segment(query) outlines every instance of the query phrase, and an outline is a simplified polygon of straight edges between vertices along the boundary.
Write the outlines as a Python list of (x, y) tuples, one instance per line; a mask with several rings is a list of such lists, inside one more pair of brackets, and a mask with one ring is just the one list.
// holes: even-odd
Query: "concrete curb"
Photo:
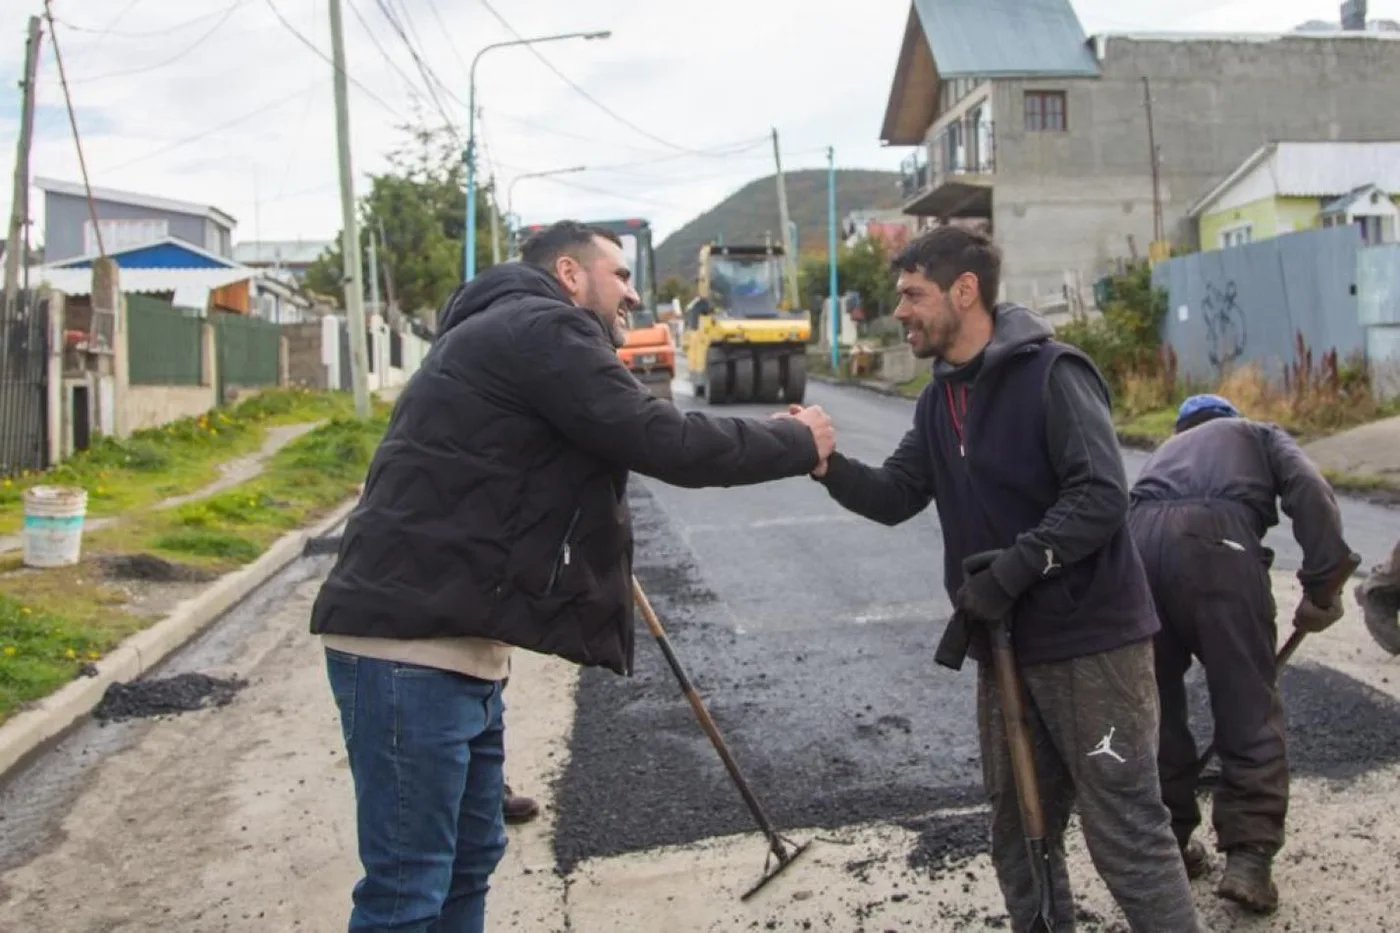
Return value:
[(311, 527), (284, 535), (253, 563), (220, 577), (202, 592), (181, 604), (159, 622), (127, 638), (95, 664), (97, 675), (79, 677), (0, 726), (0, 780), (47, 742), (59, 736), (97, 707), (110, 684), (130, 681), (141, 676), (302, 555), (306, 541), (323, 535), (346, 518), (358, 500), (354, 498), (336, 507), (327, 517)]
[(897, 389), (870, 382), (855, 380), (845, 380), (819, 374), (809, 374), (807, 378), (811, 381), (829, 385), (857, 388), (883, 396), (915, 401), (913, 397), (902, 394)]

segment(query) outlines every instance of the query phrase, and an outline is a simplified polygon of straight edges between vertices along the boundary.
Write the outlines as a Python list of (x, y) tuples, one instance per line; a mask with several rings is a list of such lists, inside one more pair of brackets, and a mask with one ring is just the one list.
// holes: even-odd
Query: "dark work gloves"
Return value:
[(957, 608), (965, 612), (970, 616), (984, 622), (993, 622), (1005, 619), (1016, 600), (1003, 588), (989, 567), (968, 575), (957, 594)]

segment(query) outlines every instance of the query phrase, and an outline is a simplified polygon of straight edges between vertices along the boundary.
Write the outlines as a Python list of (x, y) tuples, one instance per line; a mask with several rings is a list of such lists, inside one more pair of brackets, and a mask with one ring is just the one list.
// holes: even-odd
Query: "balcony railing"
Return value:
[(959, 175), (992, 175), (995, 170), (995, 145), (994, 124), (990, 121), (966, 118), (943, 127), (924, 148), (914, 151), (901, 165), (903, 199), (907, 202), (923, 192), (936, 189)]

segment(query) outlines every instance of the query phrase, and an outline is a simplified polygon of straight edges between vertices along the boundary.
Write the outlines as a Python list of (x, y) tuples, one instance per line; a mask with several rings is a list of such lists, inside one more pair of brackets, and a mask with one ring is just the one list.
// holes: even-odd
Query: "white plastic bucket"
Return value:
[(80, 556), (81, 542), (87, 502), (87, 491), (80, 487), (36, 486), (24, 492), (23, 559), (25, 565), (33, 567), (56, 567), (77, 564)]

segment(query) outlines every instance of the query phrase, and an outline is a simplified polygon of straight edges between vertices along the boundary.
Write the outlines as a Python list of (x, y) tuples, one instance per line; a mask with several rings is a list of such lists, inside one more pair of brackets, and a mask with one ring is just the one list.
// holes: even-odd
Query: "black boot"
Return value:
[(1235, 901), (1251, 911), (1263, 914), (1273, 913), (1278, 907), (1278, 891), (1271, 877), (1271, 867), (1272, 857), (1252, 847), (1240, 847), (1227, 852), (1226, 869), (1217, 891), (1219, 896)]
[(1211, 859), (1204, 845), (1199, 840), (1192, 838), (1181, 849), (1181, 853), (1188, 879), (1193, 880), (1200, 878), (1208, 872), (1211, 867)]
[(513, 794), (510, 787), (507, 783), (504, 788), (503, 807), (503, 814), (506, 822), (513, 824), (528, 822), (538, 815), (539, 807), (536, 801), (529, 797), (517, 796)]

